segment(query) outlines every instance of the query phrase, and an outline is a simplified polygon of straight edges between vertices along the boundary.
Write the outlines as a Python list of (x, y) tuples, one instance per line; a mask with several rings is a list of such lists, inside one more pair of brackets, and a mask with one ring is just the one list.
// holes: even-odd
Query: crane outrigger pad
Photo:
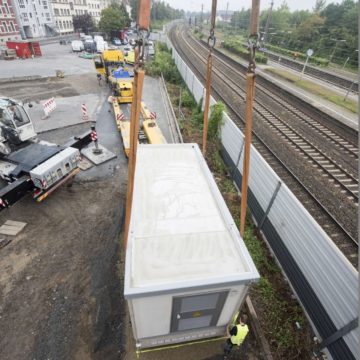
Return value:
[(99, 153), (94, 153), (95, 148), (96, 149), (94, 145), (91, 145), (81, 150), (81, 154), (83, 155), (92, 162), (96, 165), (98, 165), (103, 163), (116, 157), (116, 155), (110, 151), (100, 144), (98, 144), (98, 148), (102, 151)]

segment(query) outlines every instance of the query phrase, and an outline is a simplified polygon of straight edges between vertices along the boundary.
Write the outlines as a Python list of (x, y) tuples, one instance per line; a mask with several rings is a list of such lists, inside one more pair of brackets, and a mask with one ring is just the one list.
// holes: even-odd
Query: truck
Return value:
[(61, 185), (72, 178), (79, 172), (80, 150), (91, 142), (91, 130), (79, 136), (71, 138), (65, 145), (61, 146), (40, 140), (35, 131), (31, 119), (26, 110), (24, 104), (14, 99), (0, 96), (0, 176), (6, 184), (0, 191), (0, 210), (8, 208), (30, 192), (35, 200), (41, 201)]
[(124, 55), (122, 51), (117, 49), (107, 49), (100, 54), (94, 55), (93, 59), (96, 71), (101, 75), (105, 76), (106, 82), (109, 82), (109, 77), (112, 71), (121, 65), (124, 65)]

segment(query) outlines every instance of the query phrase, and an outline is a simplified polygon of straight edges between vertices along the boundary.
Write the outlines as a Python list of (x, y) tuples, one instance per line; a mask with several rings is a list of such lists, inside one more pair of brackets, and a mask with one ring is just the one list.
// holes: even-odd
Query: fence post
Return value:
[(278, 181), (276, 188), (274, 192), (266, 210), (258, 226), (258, 229), (261, 230), (264, 223), (268, 215), (275, 200), (280, 189), (282, 182)]

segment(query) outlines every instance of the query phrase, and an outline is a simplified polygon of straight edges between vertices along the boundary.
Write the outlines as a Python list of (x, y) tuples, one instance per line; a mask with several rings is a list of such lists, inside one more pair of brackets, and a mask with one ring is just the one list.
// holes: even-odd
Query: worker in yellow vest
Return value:
[(226, 359), (234, 345), (241, 346), (243, 343), (249, 331), (249, 329), (246, 323), (247, 319), (246, 315), (241, 315), (239, 323), (231, 328), (232, 329), (227, 328), (227, 332), (228, 338), (224, 346), (224, 360)]

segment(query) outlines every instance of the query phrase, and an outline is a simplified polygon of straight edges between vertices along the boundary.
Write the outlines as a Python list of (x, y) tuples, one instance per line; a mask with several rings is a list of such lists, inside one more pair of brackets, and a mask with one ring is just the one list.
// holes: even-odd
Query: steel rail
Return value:
[[(358, 242), (330, 212), (305, 185), (292, 170), (290, 170), (287, 166), (274, 152), (257, 133), (255, 130), (253, 130), (254, 140), (271, 156), (289, 176), (301, 189), (303, 194), (307, 195), (313, 204), (313, 208), (320, 210), (327, 219), (325, 223), (331, 223), (341, 234), (343, 238), (341, 241), (332, 239), (336, 244), (343, 244), (343, 241), (347, 242), (358, 247)], [(170, 37), (175, 47), (181, 56), (200, 78), (204, 81), (204, 77), (186, 53), (182, 49), (179, 44), (179, 40), (174, 35), (174, 28), (170, 30)], [(227, 99), (214, 88), (213, 91), (215, 98), (222, 100), (229, 108), (233, 119), (236, 118), (235, 123), (241, 128), (239, 121), (243, 122), (243, 120), (233, 105), (228, 103)], [(356, 257), (348, 259), (355, 266), (357, 266), (357, 261)], [(357, 250), (355, 255), (357, 256)]]

